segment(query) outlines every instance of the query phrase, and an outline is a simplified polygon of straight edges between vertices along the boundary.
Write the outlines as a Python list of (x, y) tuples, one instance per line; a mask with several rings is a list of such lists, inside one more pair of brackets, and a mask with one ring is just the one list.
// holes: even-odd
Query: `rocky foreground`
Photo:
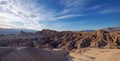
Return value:
[(67, 51), (58, 49), (51, 50), (47, 49), (33, 48), (24, 47), (23, 49), (23, 47), (15, 48), (2, 47), (1, 49), (0, 47), (0, 61), (119, 61), (120, 55), (120, 50), (118, 49), (106, 49), (90, 48), (85, 48), (81, 49), (81, 52), (70, 52), (68, 53)]
[(72, 57), (71, 59), (69, 55), (68, 56), (69, 53), (67, 51), (63, 50), (52, 50), (46, 49), (32, 48), (25, 47), (13, 48), (4, 47), (0, 48), (0, 61), (72, 61)]

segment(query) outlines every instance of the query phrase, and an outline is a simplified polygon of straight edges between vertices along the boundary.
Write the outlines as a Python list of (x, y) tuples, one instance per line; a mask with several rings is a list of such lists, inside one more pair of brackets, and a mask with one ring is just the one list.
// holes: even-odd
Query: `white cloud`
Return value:
[[(49, 21), (47, 20), (52, 21), (52, 20), (54, 21), (56, 20), (69, 18), (73, 17), (77, 17), (86, 15), (86, 13), (82, 14), (84, 13), (80, 14), (82, 13), (75, 13), (73, 12), (81, 11), (97, 9), (103, 6), (104, 5), (93, 6), (95, 7), (85, 8), (85, 7), (90, 0), (61, 0), (61, 5), (65, 7), (59, 12), (55, 12), (54, 10), (56, 9), (49, 9), (47, 6), (47, 5), (40, 4), (40, 2), (38, 5), (37, 0), (0, 0), (0, 26), (5, 27), (9, 26), (7, 27), (20, 28), (33, 29), (38, 30), (43, 29), (46, 25), (42, 23), (39, 22), (44, 21)], [(6, 26), (1, 26), (4, 25)], [(15, 24), (16, 23), (18, 24)], [(18, 25), (19, 24), (21, 25)]]
[[(69, 11), (70, 12), (71, 11), (76, 11), (84, 9), (86, 5), (89, 5), (87, 4), (91, 1), (87, 0), (61, 0), (61, 4), (65, 6), (65, 9), (62, 11)], [(68, 13), (68, 12), (67, 12), (67, 13)]]
[[(100, 10), (101, 9), (103, 9), (108, 6), (107, 2), (106, 4), (100, 4), (94, 5), (94, 4), (95, 3), (91, 3), (93, 4), (92, 6), (88, 6), (92, 4), (90, 3), (94, 1), (95, 0), (90, 1), (92, 0), (61, 0), (61, 4), (65, 6), (65, 9), (60, 12), (62, 16), (63, 15), (64, 15), (71, 13), (75, 13), (86, 14), (86, 15), (88, 14), (84, 12), (87, 11), (93, 11), (93, 10), (95, 11), (93, 12), (98, 12), (96, 11), (95, 10), (99, 10), (98, 9)], [(93, 14), (94, 14), (95, 13), (93, 13)], [(68, 16), (69, 16), (70, 15), (68, 15)]]
[(108, 5), (106, 4), (101, 4), (99, 5), (94, 6), (87, 8), (85, 8), (84, 11), (90, 10), (94, 10), (102, 8)]
[(68, 15), (64, 15), (53, 19), (53, 20), (62, 19), (70, 18), (75, 17), (84, 16), (86, 14), (66, 14)]
[(90, 0), (63, 0), (60, 2), (68, 8), (71, 7), (69, 8), (74, 7), (79, 7), (77, 6), (82, 7), (86, 5), (86, 3)]
[(4, 25), (0, 24), (0, 28), (15, 28), (9, 25)]
[(0, 5), (3, 5), (8, 3), (5, 1), (0, 0)]
[(102, 14), (107, 14), (116, 13), (120, 13), (120, 9), (118, 8), (113, 8), (111, 9), (110, 7), (109, 9), (105, 9), (98, 12)]
[(33, 29), (37, 30), (42, 29), (41, 25), (43, 24), (39, 24), (40, 21), (47, 20), (51, 18), (53, 18), (53, 16), (54, 12), (50, 11), (48, 11), (43, 7), (45, 6), (41, 6), (37, 7), (36, 2), (35, 0), (34, 1), (28, 0), (23, 0), (25, 1), (21, 0), (0, 0), (0, 24), (3, 24), (0, 26), (5, 25), (12, 26), (16, 26), (15, 24), (11, 24), (11, 23), (16, 22), (20, 22), (24, 24), (25, 25), (21, 26), (23, 25), (19, 26), (17, 24), (18, 28), (21, 28)]
[[(64, 10), (63, 10), (59, 13), (54, 12), (54, 10), (50, 10), (47, 8), (45, 7), (47, 6), (42, 5), (38, 4), (40, 5), (37, 4), (37, 0), (0, 0), (0, 26), (5, 25), (9, 27), (9, 26), (11, 27), (18, 28), (22, 28), (33, 29), (38, 30), (42, 29), (45, 25), (41, 23), (38, 23), (42, 21), (53, 20), (63, 19), (77, 16), (83, 16), (80, 14), (81, 15), (77, 14), (68, 14), (66, 13), (70, 11)], [(74, 0), (72, 0), (68, 1), (65, 1), (65, 3), (67, 3), (66, 7), (79, 6), (83, 4), (83, 0), (77, 0), (73, 2), (70, 2)], [(14, 23), (18, 22), (16, 23), (22, 23), (22, 25), (12, 24)], [(75, 5), (77, 4), (79, 3), (79, 5)], [(72, 4), (69, 4), (70, 3)]]

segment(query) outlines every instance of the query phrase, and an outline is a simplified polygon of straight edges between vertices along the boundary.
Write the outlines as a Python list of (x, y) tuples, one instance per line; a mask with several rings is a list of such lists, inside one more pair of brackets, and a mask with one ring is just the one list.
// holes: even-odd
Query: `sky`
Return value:
[(120, 0), (0, 0), (0, 28), (20, 28), (36, 30), (49, 29), (61, 31), (62, 30), (70, 30), (74, 31), (83, 30), (93, 30), (110, 27), (119, 27), (120, 25)]

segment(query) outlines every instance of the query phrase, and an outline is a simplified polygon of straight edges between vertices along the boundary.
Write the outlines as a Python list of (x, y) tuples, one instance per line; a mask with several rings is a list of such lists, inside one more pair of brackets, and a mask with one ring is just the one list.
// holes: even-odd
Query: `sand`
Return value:
[(73, 61), (120, 61), (120, 49), (104, 49), (90, 48), (92, 49), (87, 50), (89, 51), (83, 52), (81, 54), (76, 52), (77, 53), (73, 53), (69, 54), (73, 57)]

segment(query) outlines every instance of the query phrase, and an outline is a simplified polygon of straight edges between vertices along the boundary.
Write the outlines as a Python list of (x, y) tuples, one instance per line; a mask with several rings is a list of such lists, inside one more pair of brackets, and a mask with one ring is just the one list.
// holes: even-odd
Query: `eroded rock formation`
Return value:
[[(99, 30), (91, 32), (78, 31), (78, 32), (67, 31), (63, 31), (59, 32), (58, 31), (50, 30), (46, 29), (48, 30), (37, 31), (39, 32), (28, 34), (29, 33), (25, 33), (23, 32), (18, 35), (13, 37), (5, 36), (4, 35), (4, 39), (1, 39), (0, 44), (0, 46), (9, 46), (14, 47), (19, 46), (26, 47), (30, 47), (45, 48), (51, 48), (49, 49), (57, 48), (64, 49), (70, 51), (82, 48), (88, 48), (86, 47), (97, 48), (105, 48), (116, 49), (120, 49), (120, 34), (115, 32), (111, 32), (102, 30)], [(20, 35), (25, 35), (23, 36)]]

